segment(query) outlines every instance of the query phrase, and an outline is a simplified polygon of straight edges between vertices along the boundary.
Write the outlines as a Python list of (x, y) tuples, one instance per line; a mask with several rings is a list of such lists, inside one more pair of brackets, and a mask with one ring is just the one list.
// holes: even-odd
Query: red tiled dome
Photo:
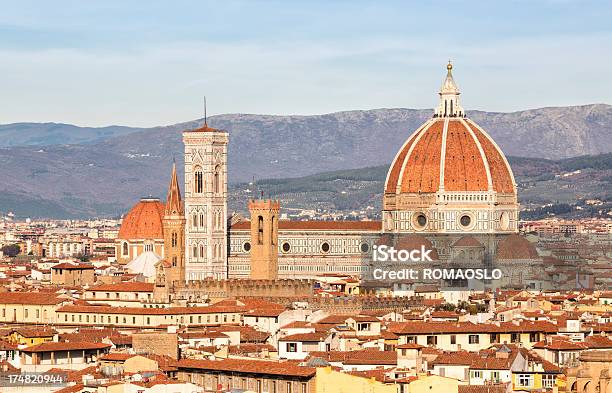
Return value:
[(498, 245), (496, 253), (496, 258), (499, 260), (513, 260), (538, 259), (539, 256), (534, 246), (525, 238), (517, 234), (511, 234), (501, 241)]
[(437, 251), (430, 240), (423, 236), (418, 234), (407, 234), (405, 235), (399, 235), (395, 248), (400, 249), (409, 250), (420, 249), (423, 245), (427, 251), (428, 248), (432, 250), (430, 257), (435, 260), (438, 260), (439, 258)]
[(389, 170), (385, 187), (385, 193), (435, 193), (441, 189), (441, 180), (445, 191), (487, 191), (491, 188), (498, 193), (515, 193), (513, 174), (502, 152), (486, 132), (469, 119), (456, 117), (454, 118), (434, 118), (428, 121), (412, 134), (397, 154)]
[(135, 205), (124, 217), (119, 231), (118, 238), (123, 239), (163, 239), (163, 231), (162, 220), (164, 213), (164, 204), (157, 199), (151, 198), (144, 198)]
[(484, 247), (482, 243), (480, 243), (477, 239), (472, 236), (467, 235), (469, 236), (463, 236), (455, 242), (452, 246), (455, 247)]

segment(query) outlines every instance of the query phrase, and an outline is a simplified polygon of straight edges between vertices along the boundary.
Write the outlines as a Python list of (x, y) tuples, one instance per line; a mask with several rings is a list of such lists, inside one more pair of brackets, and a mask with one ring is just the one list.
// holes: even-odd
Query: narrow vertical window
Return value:
[(262, 216), (258, 216), (258, 244), (263, 244), (263, 222), (264, 220)]
[(220, 166), (216, 166), (215, 168), (214, 175), (214, 183), (213, 181), (214, 191), (215, 193), (219, 193), (221, 188), (220, 185), (220, 180), (221, 182), (220, 175)]
[(196, 167), (195, 171), (194, 172), (194, 192), (197, 193), (202, 193), (203, 191), (203, 175), (202, 170), (200, 167)]

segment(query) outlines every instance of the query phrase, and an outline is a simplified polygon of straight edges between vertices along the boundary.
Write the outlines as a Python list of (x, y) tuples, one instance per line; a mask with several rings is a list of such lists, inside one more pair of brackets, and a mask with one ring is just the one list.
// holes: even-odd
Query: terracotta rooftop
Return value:
[(290, 362), (279, 362), (255, 360), (237, 359), (207, 360), (183, 359), (178, 361), (178, 369), (196, 369), (220, 371), (255, 374), (272, 375), (299, 377), (304, 377), (309, 378), (315, 375), (317, 369), (310, 367), (302, 367)]
[(279, 342), (316, 342), (323, 341), (330, 334), (326, 332), (313, 332), (311, 333), (299, 333), (286, 336), (278, 339)]
[(55, 269), (74, 270), (93, 270), (94, 266), (90, 264), (86, 263), (73, 263), (63, 262), (65, 263), (60, 263), (55, 265), (51, 267), (51, 269)]
[(6, 292), (1, 294), (0, 299), (0, 304), (8, 304), (47, 305), (55, 305), (67, 301), (67, 299), (62, 299), (55, 296), (47, 293), (25, 292)]
[(374, 349), (364, 349), (366, 350), (352, 351), (328, 351), (324, 352), (318, 351), (311, 351), (309, 354), (310, 357), (318, 357), (330, 362), (340, 362), (346, 365), (397, 365), (397, 352), (393, 351), (381, 351)]
[(154, 283), (136, 282), (120, 282), (122, 283), (103, 284), (95, 286), (89, 288), (88, 291), (93, 292), (97, 291), (114, 292), (153, 292), (155, 284)]
[(66, 305), (58, 309), (57, 312), (88, 313), (120, 314), (137, 315), (171, 315), (194, 314), (230, 313), (235, 313), (243, 311), (245, 309), (238, 307), (218, 307), (214, 306), (202, 307), (180, 307), (158, 308), (128, 307), (96, 306), (82, 306)]
[(46, 342), (21, 349), (22, 352), (32, 353), (37, 352), (53, 352), (75, 350), (83, 350), (104, 349), (112, 347), (110, 344), (99, 343), (83, 342)]

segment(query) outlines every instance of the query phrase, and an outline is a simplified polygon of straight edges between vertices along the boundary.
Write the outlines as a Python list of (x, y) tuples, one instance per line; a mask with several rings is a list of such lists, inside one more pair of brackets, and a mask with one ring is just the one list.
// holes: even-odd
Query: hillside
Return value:
[[(183, 149), (180, 131), (201, 125), (200, 120), (169, 126), (140, 130), (125, 128), (113, 129), (106, 134), (98, 129), (87, 130), (79, 128), (72, 131), (62, 126), (57, 137), (44, 132), (50, 125), (2, 126), (0, 149), (0, 212), (12, 210), (21, 215), (64, 217), (109, 216), (121, 214), (143, 195), (163, 196), (166, 190), (172, 159), (176, 158), (181, 171)], [(229, 174), (231, 183), (248, 181), (253, 178), (293, 178), (331, 171), (385, 165), (390, 162), (398, 149), (418, 125), (431, 116), (431, 110), (395, 109), (364, 110), (313, 116), (222, 115), (209, 118), (209, 125), (230, 131)], [(612, 152), (612, 105), (587, 105), (574, 107), (537, 109), (511, 113), (468, 112), (470, 116), (494, 137), (506, 154), (555, 160), (589, 154)]]
[[(567, 217), (604, 216), (612, 207), (609, 203), (594, 207), (586, 205), (586, 200), (595, 199), (609, 202), (612, 198), (612, 153), (594, 156), (584, 156), (556, 161), (544, 159), (509, 157), (519, 189), (519, 199), (522, 209), (521, 218), (538, 219), (554, 213)], [(379, 218), (382, 200), (382, 192), (388, 165), (357, 169), (328, 172), (299, 178), (261, 180), (254, 185), (246, 183), (238, 184), (230, 190), (230, 209), (246, 214), (246, 203), (248, 199), (262, 194), (281, 200), (281, 204), (286, 210), (297, 209), (318, 209), (323, 212), (342, 212), (347, 215), (352, 211), (367, 211), (368, 216)]]

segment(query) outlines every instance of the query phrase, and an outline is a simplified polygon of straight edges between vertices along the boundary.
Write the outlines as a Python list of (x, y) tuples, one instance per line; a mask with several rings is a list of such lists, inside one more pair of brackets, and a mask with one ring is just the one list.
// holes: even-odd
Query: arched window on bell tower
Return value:
[(178, 242), (178, 234), (175, 232), (172, 233), (171, 243), (173, 248), (177, 246)]
[(203, 192), (203, 175), (202, 168), (198, 166), (196, 168), (195, 166), (194, 177), (194, 192), (199, 194)]
[(213, 183), (214, 187), (214, 193), (219, 193), (221, 188), (220, 183), (221, 179), (220, 178), (220, 167), (221, 166), (217, 165), (214, 170), (214, 179)]
[(127, 242), (123, 242), (122, 247), (122, 255), (124, 256), (128, 256), (129, 253), (128, 244)]

